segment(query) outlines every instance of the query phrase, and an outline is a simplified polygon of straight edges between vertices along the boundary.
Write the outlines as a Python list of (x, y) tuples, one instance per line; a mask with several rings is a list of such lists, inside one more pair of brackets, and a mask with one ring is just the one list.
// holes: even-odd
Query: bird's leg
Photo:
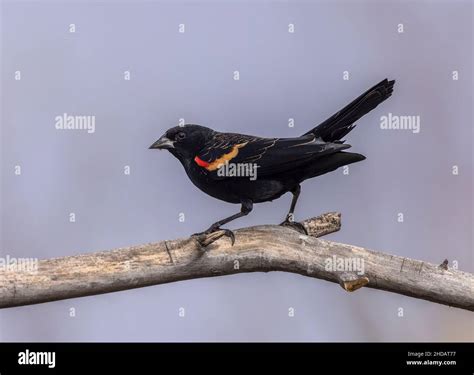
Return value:
[(280, 225), (284, 226), (288, 226), (293, 228), (303, 233), (307, 234), (306, 230), (303, 225), (298, 222), (294, 222), (294, 213), (295, 207), (301, 191), (301, 186), (298, 184), (291, 192), (293, 195), (292, 200), (289, 211), (284, 222), (283, 221)]
[(284, 222), (293, 222), (294, 220), (294, 213), (295, 207), (301, 191), (301, 186), (298, 184), (296, 188), (292, 190), (291, 191), (292, 195), (293, 195), (289, 211)]
[(233, 245), (235, 241), (235, 235), (231, 230), (227, 229), (221, 229), (220, 226), (228, 223), (238, 218), (248, 215), (252, 211), (253, 207), (253, 202), (249, 200), (243, 200), (242, 203), (240, 212), (218, 221), (211, 225), (206, 231), (198, 233), (193, 234), (193, 236), (199, 236), (205, 234), (209, 234), (221, 230), (222, 230), (226, 233), (224, 235), (230, 238)]

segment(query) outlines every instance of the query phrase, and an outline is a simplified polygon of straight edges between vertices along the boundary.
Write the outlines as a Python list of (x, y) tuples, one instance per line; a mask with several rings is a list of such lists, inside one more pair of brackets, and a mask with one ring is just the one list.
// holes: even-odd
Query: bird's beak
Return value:
[(149, 149), (169, 149), (174, 148), (174, 141), (172, 141), (168, 138), (164, 136), (163, 136), (160, 138), (149, 147)]

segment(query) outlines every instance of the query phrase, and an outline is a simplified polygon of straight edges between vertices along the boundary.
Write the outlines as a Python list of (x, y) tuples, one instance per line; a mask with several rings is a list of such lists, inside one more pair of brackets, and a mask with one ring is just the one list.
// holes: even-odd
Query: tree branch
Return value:
[(315, 238), (340, 229), (340, 214), (329, 213), (302, 222), (307, 234), (303, 234), (291, 228), (273, 225), (257, 226), (237, 230), (235, 246), (231, 246), (229, 239), (219, 232), (204, 237), (172, 240), (88, 254), (39, 261), (37, 271), (17, 271), (6, 268), (0, 270), (0, 307), (4, 308), (99, 294), (190, 279), (250, 272), (284, 271), (338, 283), (347, 291), (354, 291), (364, 286), (396, 293), (468, 310), (474, 311), (474, 275), (450, 268), (445, 261), (441, 266), (369, 250), (359, 247)]

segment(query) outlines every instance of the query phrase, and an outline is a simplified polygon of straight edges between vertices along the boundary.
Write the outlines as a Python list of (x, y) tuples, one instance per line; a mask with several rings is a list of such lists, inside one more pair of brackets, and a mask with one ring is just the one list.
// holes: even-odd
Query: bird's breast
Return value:
[(189, 178), (195, 186), (205, 193), (217, 199), (232, 203), (240, 203), (244, 199), (249, 199), (256, 203), (270, 201), (276, 199), (289, 190), (285, 183), (277, 179), (258, 178), (253, 180), (245, 177), (228, 177), (220, 179), (212, 178), (207, 171), (197, 165), (195, 162), (182, 163)]

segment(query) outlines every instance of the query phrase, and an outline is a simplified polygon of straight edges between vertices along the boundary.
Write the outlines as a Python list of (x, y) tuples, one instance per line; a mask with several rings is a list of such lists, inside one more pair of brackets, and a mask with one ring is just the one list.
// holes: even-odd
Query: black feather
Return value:
[(385, 79), (365, 92), (345, 107), (317, 126), (303, 135), (313, 134), (318, 137), (327, 142), (334, 142), (339, 140), (350, 132), (355, 126), (355, 122), (363, 116), (372, 110), (385, 100), (391, 96), (395, 80), (389, 81)]

